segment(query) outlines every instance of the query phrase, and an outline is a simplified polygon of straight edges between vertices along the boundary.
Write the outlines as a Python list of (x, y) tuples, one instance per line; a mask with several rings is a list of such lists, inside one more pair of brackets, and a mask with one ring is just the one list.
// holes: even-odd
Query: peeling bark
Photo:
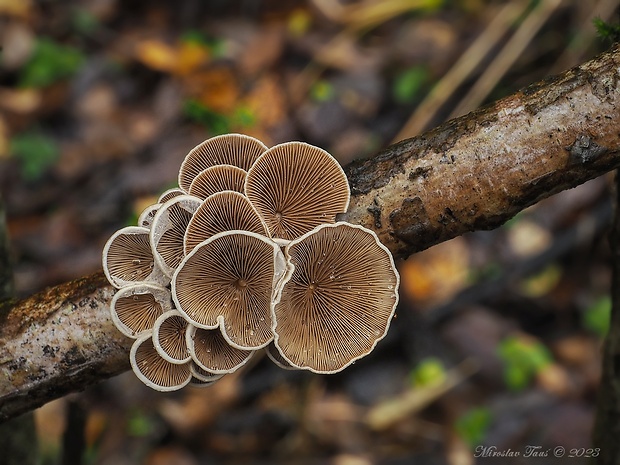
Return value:
[[(620, 166), (620, 90), (618, 86), (620, 48), (616, 48), (581, 66), (541, 82), (466, 116), (450, 121), (427, 133), (391, 146), (371, 159), (355, 163), (346, 168), (352, 191), (351, 205), (344, 219), (374, 230), (398, 259), (469, 231), (496, 228), (524, 208), (559, 191), (571, 188)], [(0, 307), (0, 420), (9, 418), (72, 391), (79, 390), (128, 368), (127, 354), (131, 341), (120, 334), (110, 322), (108, 304), (114, 292), (101, 273), (53, 288), (17, 304)]]

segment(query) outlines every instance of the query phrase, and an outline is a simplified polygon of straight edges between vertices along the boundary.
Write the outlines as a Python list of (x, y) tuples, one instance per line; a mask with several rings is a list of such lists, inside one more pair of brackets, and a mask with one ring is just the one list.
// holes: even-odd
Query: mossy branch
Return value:
[[(353, 194), (347, 220), (374, 230), (398, 259), (469, 231), (495, 228), (528, 206), (559, 191), (571, 188), (620, 166), (620, 90), (619, 85), (620, 49), (616, 47), (581, 66), (531, 86), (480, 110), (446, 123), (433, 130), (389, 147), (371, 159), (354, 163), (346, 168)], [(10, 418), (70, 392), (79, 390), (126, 370), (128, 366), (127, 355), (131, 341), (120, 334), (110, 320), (108, 307), (113, 291), (100, 273), (49, 289), (24, 301), (0, 306), (0, 420)]]

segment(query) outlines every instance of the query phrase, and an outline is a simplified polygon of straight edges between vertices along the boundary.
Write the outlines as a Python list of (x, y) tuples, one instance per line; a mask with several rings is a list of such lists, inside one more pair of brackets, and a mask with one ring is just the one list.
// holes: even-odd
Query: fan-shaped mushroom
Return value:
[(197, 175), (202, 171), (212, 166), (226, 164), (236, 166), (246, 171), (251, 167), (254, 162), (267, 148), (262, 142), (250, 136), (238, 134), (226, 134), (211, 138), (200, 144), (190, 151), (182, 163), (179, 172), (179, 184), (180, 188), (188, 192), (192, 182)]
[(187, 195), (181, 195), (173, 198), (161, 206), (154, 218), (150, 231), (150, 243), (156, 261), (166, 275), (171, 276), (183, 258), (184, 254), (183, 241), (187, 226), (191, 218), (202, 202), (201, 200), (196, 197)]
[(252, 356), (256, 352), (248, 350), (241, 350), (231, 346), (222, 335), (221, 331), (214, 329), (210, 330), (190, 326), (186, 334), (187, 338), (187, 345), (191, 354), (193, 361), (207, 373), (220, 374), (232, 373), (245, 364)]
[(273, 286), (279, 279), (286, 268), (284, 257), (277, 244), (267, 238), (254, 233), (242, 231), (230, 231), (217, 234), (198, 245), (183, 261), (173, 276), (172, 283), (173, 299), (177, 307), (193, 325), (206, 329), (220, 328), (225, 339), (234, 347), (241, 349), (257, 349), (265, 346), (274, 338), (271, 329), (271, 314)]
[(118, 330), (129, 337), (136, 338), (147, 331), (151, 331), (156, 320), (165, 312), (171, 309), (171, 296), (169, 290), (159, 285), (144, 283), (138, 283), (121, 288), (115, 295), (111, 301), (110, 308), (111, 316), (114, 323)]
[(138, 218), (138, 226), (147, 228), (151, 228), (150, 227), (153, 221), (155, 215), (162, 204), (158, 203), (149, 206), (144, 209), (141, 213)]
[(186, 341), (186, 331), (189, 325), (180, 312), (175, 308), (161, 315), (155, 322), (153, 326), (153, 344), (160, 356), (171, 363), (179, 364), (188, 362), (192, 359)]
[(213, 374), (204, 370), (193, 361), (190, 361), (190, 370), (193, 376), (190, 385), (196, 387), (204, 387), (209, 386), (213, 384), (225, 375), (219, 374)]
[(345, 212), (349, 205), (350, 191), (346, 176), (339, 164), (329, 153), (321, 149), (302, 142), (291, 142), (274, 146), (261, 155), (249, 170), (246, 180), (245, 193), (266, 223), (272, 237), (287, 240), (291, 240), (304, 234), (321, 224), (334, 222), (337, 214)]
[(162, 271), (155, 263), (154, 257), (149, 242), (149, 229), (135, 226), (129, 226), (116, 231), (105, 244), (102, 255), (102, 261), (104, 272), (109, 282), (117, 288), (143, 281), (162, 284), (166, 284), (170, 280), (165, 277)]
[(191, 195), (204, 199), (218, 192), (229, 190), (243, 193), (244, 186), (247, 173), (246, 171), (236, 166), (226, 164), (213, 166), (202, 171), (194, 178), (190, 185), (188, 192)]
[(172, 188), (163, 192), (160, 196), (157, 202), (161, 204), (165, 203), (175, 197), (180, 195), (184, 195), (186, 192), (179, 188)]
[(145, 384), (153, 389), (160, 391), (172, 391), (180, 389), (189, 383), (192, 378), (192, 374), (190, 370), (190, 362), (182, 364), (175, 364), (163, 359), (155, 349), (150, 333), (146, 333), (137, 339), (132, 346), (130, 353), (130, 362), (133, 370), (137, 377)]
[(319, 373), (331, 373), (339, 371), (370, 352), (386, 333), (398, 301), (399, 276), (390, 253), (373, 232), (362, 227), (345, 223), (337, 223), (329, 225), (322, 225), (290, 243), (285, 250), (288, 261), (294, 268), (284, 281), (279, 303), (275, 305), (273, 315), (275, 339), (274, 344), (284, 359), (293, 366)]
[(274, 364), (279, 367), (286, 370), (299, 370), (299, 368), (293, 366), (283, 357), (275, 346), (273, 342), (264, 349), (269, 359), (271, 359)]
[(238, 230), (254, 232), (266, 236), (267, 232), (266, 226), (248, 199), (241, 193), (230, 191), (222, 191), (214, 194), (207, 198), (196, 211), (188, 224), (184, 239), (184, 245), (185, 255), (192, 251), (197, 245), (215, 234), (227, 231)]

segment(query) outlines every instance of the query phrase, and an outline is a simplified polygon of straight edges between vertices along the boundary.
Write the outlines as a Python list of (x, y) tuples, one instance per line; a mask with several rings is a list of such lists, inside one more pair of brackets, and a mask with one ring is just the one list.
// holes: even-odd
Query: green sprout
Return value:
[(469, 410), (459, 417), (455, 423), (455, 429), (458, 435), (472, 450), (477, 446), (481, 444), (485, 438), (492, 420), (492, 415), (490, 410), (485, 407), (477, 407)]
[(30, 131), (13, 136), (10, 141), (9, 146), (9, 151), (12, 157), (16, 159), (20, 162), (22, 178), (27, 181), (35, 181), (41, 178), (48, 168), (56, 162), (59, 156), (60, 152), (58, 147), (54, 140), (44, 135), (34, 131)]
[(58, 81), (71, 77), (78, 71), (84, 60), (83, 54), (78, 50), (72, 47), (59, 44), (47, 38), (40, 38), (35, 45), (34, 50), (29, 60), (20, 71), (19, 80), (20, 87), (46, 87)]
[(541, 371), (553, 361), (552, 356), (546, 347), (539, 342), (525, 339), (521, 337), (511, 336), (500, 342), (498, 349), (498, 353), (504, 364), (504, 379), (507, 386), (514, 391), (518, 391), (524, 389), (531, 381), (534, 376)]

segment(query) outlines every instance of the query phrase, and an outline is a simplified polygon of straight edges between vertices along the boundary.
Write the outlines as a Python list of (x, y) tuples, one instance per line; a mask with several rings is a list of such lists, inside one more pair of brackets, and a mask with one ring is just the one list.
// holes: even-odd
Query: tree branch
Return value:
[[(495, 228), (529, 205), (562, 190), (571, 188), (620, 166), (620, 99), (619, 78), (620, 48), (616, 48), (578, 67), (529, 87), (482, 109), (446, 123), (433, 130), (389, 147), (371, 159), (351, 164), (346, 170), (352, 187), (352, 201), (345, 220), (373, 229), (398, 259), (469, 231)], [(0, 420), (9, 418), (70, 392), (81, 389), (128, 369), (127, 354), (131, 341), (121, 335), (110, 322), (108, 304), (114, 292), (101, 273), (53, 288), (31, 298), (0, 309)]]

